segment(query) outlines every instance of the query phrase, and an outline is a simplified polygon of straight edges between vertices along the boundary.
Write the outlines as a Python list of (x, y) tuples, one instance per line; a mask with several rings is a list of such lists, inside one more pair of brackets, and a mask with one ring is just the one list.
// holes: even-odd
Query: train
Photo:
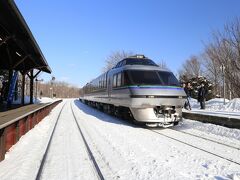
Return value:
[(79, 98), (81, 102), (94, 107), (105, 112), (121, 118), (130, 119), (137, 124), (141, 124), (152, 127), (168, 127), (177, 125), (182, 119), (182, 109), (186, 99), (186, 95), (178, 80), (170, 70), (162, 69), (152, 60), (142, 55), (135, 55), (123, 59), (116, 64), (113, 68), (102, 74), (85, 85), (82, 89), (82, 94)]

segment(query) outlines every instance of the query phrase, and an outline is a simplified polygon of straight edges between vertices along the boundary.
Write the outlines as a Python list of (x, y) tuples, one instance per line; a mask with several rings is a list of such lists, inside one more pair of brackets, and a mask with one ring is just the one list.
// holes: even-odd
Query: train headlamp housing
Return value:
[(145, 56), (143, 55), (136, 55), (136, 58), (145, 58)]

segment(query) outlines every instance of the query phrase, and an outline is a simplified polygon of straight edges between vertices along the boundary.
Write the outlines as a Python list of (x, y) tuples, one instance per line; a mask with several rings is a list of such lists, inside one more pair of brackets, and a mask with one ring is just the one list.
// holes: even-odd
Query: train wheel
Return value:
[(173, 125), (175, 126), (179, 124), (179, 122), (174, 122)]
[(114, 115), (114, 116), (119, 117), (120, 112), (119, 111), (119, 107), (114, 107), (114, 113), (113, 111)]

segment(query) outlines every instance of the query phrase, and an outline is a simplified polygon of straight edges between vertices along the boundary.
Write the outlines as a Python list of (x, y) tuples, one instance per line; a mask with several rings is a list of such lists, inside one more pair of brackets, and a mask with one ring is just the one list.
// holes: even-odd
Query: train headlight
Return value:
[(135, 57), (140, 58), (145, 58), (145, 56), (143, 55), (138, 55)]

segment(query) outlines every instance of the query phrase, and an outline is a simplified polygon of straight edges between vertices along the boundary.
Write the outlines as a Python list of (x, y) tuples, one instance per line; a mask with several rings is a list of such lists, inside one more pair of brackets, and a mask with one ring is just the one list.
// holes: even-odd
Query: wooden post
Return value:
[(31, 70), (30, 73), (30, 104), (33, 104), (33, 83), (34, 79), (33, 70)]
[(21, 104), (24, 105), (25, 104), (24, 100), (25, 94), (25, 72), (21, 73), (22, 75), (22, 83), (21, 96)]

